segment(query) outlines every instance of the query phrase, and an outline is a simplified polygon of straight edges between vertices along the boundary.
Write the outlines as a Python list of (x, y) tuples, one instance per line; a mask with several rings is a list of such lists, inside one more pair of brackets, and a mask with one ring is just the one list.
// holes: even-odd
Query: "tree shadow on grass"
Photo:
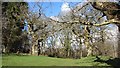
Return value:
[(120, 65), (120, 58), (117, 58), (105, 60), (102, 59), (97, 56), (95, 57), (98, 59), (94, 60), (94, 62), (107, 63), (107, 64), (113, 66), (111, 67), (118, 68)]

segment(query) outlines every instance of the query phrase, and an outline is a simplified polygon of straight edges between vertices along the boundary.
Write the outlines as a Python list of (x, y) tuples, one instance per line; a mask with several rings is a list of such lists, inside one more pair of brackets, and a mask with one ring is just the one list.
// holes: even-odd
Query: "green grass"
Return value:
[[(105, 63), (94, 62), (94, 60), (97, 58), (93, 57), (87, 57), (79, 59), (70, 59), (56, 58), (44, 56), (24, 56), (10, 55), (4, 55), (2, 59), (2, 65), (5, 66), (109, 66)], [(102, 57), (100, 58), (106, 59), (110, 58), (108, 57)]]

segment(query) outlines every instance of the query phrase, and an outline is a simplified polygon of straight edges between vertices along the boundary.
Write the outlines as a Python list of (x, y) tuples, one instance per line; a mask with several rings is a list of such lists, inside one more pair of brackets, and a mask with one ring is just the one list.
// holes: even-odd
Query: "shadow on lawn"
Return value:
[(112, 67), (116, 68), (120, 66), (120, 58), (117, 58), (105, 60), (102, 59), (97, 56), (95, 57), (98, 59), (94, 60), (94, 62), (107, 63), (107, 64), (112, 66)]

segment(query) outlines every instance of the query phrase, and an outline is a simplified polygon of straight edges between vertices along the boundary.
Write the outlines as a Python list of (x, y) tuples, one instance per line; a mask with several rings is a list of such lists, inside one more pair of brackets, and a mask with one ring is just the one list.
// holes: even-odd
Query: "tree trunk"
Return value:
[(5, 47), (5, 53), (9, 53), (10, 51), (10, 46), (9, 45)]
[(117, 58), (120, 58), (120, 24), (116, 26), (118, 26), (118, 42), (117, 53)]
[(33, 40), (32, 45), (32, 55), (33, 55), (37, 56), (38, 54), (38, 43), (37, 45), (38, 42)]
[(85, 43), (85, 44), (87, 48), (87, 56), (91, 56), (92, 54), (92, 47), (90, 46), (89, 41)]
[(34, 53), (34, 45), (32, 45), (32, 53), (30, 54), (34, 55), (35, 51)]
[(85, 45), (87, 49), (87, 56), (93, 55), (92, 54), (92, 47), (90, 46), (90, 42), (88, 41), (90, 41), (89, 37), (90, 35), (90, 31), (88, 26), (86, 25), (84, 29), (85, 29)]
[(33, 45), (32, 48), (32, 55), (38, 56), (38, 46), (37, 45)]

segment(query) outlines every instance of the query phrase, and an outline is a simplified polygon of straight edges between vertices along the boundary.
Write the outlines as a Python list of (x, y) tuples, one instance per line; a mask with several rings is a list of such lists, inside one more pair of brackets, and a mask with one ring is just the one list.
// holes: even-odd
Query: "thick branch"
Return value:
[(107, 20), (109, 21), (105, 22), (98, 24), (93, 24), (94, 26), (98, 26), (97, 27), (106, 25), (111, 24), (120, 24), (120, 21), (114, 20), (116, 19), (110, 19), (112, 20)]
[(106, 21), (99, 24), (86, 24), (85, 22), (75, 21), (63, 22), (56, 21), (59, 23), (66, 23), (71, 24), (75, 24), (79, 23), (85, 25), (96, 26), (97, 27), (106, 25), (111, 24), (120, 24), (120, 21), (113, 19)]

